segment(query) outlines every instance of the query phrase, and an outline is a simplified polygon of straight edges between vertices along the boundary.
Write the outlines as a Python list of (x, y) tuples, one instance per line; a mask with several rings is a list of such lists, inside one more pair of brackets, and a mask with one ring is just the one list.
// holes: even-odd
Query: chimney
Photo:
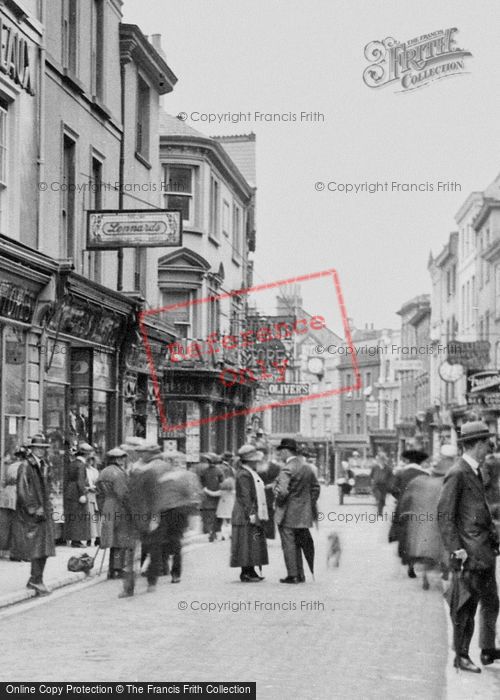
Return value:
[(166, 55), (162, 47), (162, 35), (158, 33), (159, 34), (153, 34), (152, 33), (150, 42), (152, 45), (161, 56), (166, 62)]

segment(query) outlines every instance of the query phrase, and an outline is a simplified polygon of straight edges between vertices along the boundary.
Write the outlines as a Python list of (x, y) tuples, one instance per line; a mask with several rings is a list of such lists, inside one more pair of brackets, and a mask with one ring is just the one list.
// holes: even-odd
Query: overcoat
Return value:
[(116, 464), (111, 463), (101, 471), (96, 482), (96, 490), (97, 502), (101, 516), (101, 547), (130, 548), (135, 545), (136, 535), (133, 516), (128, 499), (128, 480), (126, 472)]
[(389, 542), (399, 541), (398, 553), (405, 564), (404, 554), (401, 546), (405, 536), (405, 525), (400, 519), (400, 501), (409, 483), (415, 478), (421, 476), (428, 476), (428, 472), (423, 469), (418, 465), (414, 464), (409, 464), (401, 468), (396, 469), (390, 491), (397, 500), (396, 507), (393, 514), (393, 519), (389, 533)]
[(470, 570), (484, 570), (494, 568), (498, 553), (499, 539), (486, 499), (483, 486), (471, 467), (464, 459), (459, 458), (447, 474), (444, 481), (438, 504), (439, 525), (441, 534), (446, 549), (449, 554), (459, 549), (465, 549), (468, 555), (464, 568)]
[(283, 466), (280, 472), (275, 485), (276, 505), (275, 516), (277, 524), (283, 527), (297, 529), (313, 527), (316, 505), (320, 492), (320, 485), (311, 467), (298, 457), (294, 457)]
[(91, 530), (87, 504), (78, 502), (81, 496), (87, 497), (86, 488), (86, 464), (85, 459), (81, 456), (77, 456), (68, 465), (65, 476), (64, 491), (64, 533), (65, 539), (76, 541), (87, 540), (91, 538)]
[(44, 460), (45, 468), (41, 468), (32, 454), (20, 462), (17, 477), (17, 500), (16, 509), (12, 525), (12, 541), (10, 553), (11, 557), (26, 561), (55, 555), (55, 532), (51, 496), (52, 487), (48, 462)]
[(445, 475), (432, 475), (415, 477), (408, 485), (400, 501), (400, 517), (404, 527), (404, 540), (400, 544), (406, 563), (421, 561), (436, 565), (448, 565), (448, 559), (440, 533), (438, 519), (438, 503)]
[[(260, 521), (258, 517), (257, 495), (254, 481), (251, 474), (245, 469), (241, 469), (236, 473), (235, 500), (231, 521), (232, 526), (230, 567), (250, 567), (268, 565), (267, 543), (263, 526), (264, 521)], [(256, 523), (252, 525), (249, 521), (250, 515), (255, 515)]]

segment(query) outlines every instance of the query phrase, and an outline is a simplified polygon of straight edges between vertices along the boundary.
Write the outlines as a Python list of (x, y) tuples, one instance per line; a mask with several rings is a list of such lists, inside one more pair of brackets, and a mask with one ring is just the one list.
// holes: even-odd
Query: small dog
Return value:
[(340, 538), (337, 532), (331, 531), (327, 537), (327, 569), (332, 565), (336, 567), (339, 567), (342, 550)]

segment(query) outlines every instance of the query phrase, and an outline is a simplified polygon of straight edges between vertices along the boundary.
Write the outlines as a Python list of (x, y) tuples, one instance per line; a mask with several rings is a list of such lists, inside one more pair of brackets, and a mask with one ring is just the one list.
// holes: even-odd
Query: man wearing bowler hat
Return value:
[(489, 442), (492, 435), (484, 422), (476, 420), (463, 424), (459, 440), (463, 447), (463, 454), (446, 475), (438, 505), (438, 521), (445, 548), (450, 555), (454, 570), (463, 565), (463, 579), (470, 595), (464, 604), (456, 611), (453, 619), (455, 647), (455, 667), (474, 673), (480, 673), (481, 669), (474, 664), (469, 656), (469, 645), (473, 635), (475, 613), (480, 602), (480, 622), (479, 645), (481, 649), (480, 659), (484, 666), (500, 659), (500, 650), (495, 647), (496, 622), (499, 610), (499, 601), (495, 574), (496, 558), (499, 552), (499, 540), (486, 499), (480, 467), (489, 450)]
[(17, 559), (31, 562), (31, 574), (26, 586), (40, 595), (46, 595), (51, 592), (43, 582), (43, 575), (47, 557), (55, 555), (55, 531), (52, 512), (50, 466), (46, 457), (50, 445), (41, 433), (33, 436), (27, 450), (26, 458), (21, 461), (17, 475), (17, 500), (15, 517), (13, 523), (13, 547), (10, 555)]
[(281, 583), (293, 584), (305, 582), (301, 548), (299, 544), (299, 536), (303, 530), (309, 530), (313, 525), (313, 521), (320, 490), (319, 483), (312, 469), (298, 454), (298, 445), (294, 439), (284, 438), (277, 448), (284, 463), (275, 486), (276, 504), (276, 519), (279, 529), (287, 573), (287, 577), (280, 579)]

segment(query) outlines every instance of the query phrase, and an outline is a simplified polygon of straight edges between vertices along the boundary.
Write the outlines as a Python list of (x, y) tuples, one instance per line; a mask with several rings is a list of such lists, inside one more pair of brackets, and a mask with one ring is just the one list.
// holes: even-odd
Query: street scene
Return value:
[(493, 146), (500, 128), (500, 94), (491, 88), (498, 45), (482, 26), (500, 13), (492, 0), (479, 13), (465, 0), (424, 1), (419, 10), (395, 0), (382, 3), (293, 0), (286, 9), (276, 0), (6, 0), (0, 3), (0, 618), (4, 637), (0, 688), (8, 694), (176, 694), (180, 697), (333, 698), (491, 699), (500, 697), (497, 569), (500, 547), (500, 160)]

